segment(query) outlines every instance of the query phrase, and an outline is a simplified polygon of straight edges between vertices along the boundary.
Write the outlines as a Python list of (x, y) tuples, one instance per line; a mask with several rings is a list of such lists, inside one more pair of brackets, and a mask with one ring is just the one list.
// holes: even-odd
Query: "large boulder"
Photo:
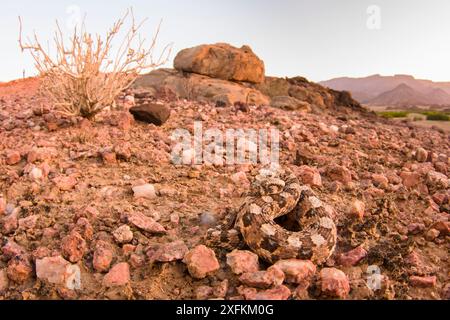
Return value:
[(210, 45), (202, 45), (180, 51), (177, 55), (174, 61), (174, 66), (177, 70), (204, 75), (225, 80), (229, 80), (256, 83), (264, 82), (265, 72), (264, 62), (258, 58), (248, 46), (244, 46), (237, 48), (225, 43), (218, 43)]
[(183, 74), (182, 72), (171, 69), (159, 69), (139, 77), (134, 84), (134, 88), (160, 92), (169, 92), (179, 98), (213, 103), (220, 105), (232, 105), (238, 102), (254, 105), (269, 105), (270, 99), (258, 90), (242, 84), (192, 73)]

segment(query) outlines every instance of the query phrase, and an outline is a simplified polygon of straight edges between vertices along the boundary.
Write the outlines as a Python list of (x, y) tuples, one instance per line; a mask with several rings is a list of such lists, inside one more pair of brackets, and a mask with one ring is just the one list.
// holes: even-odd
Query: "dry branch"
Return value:
[[(58, 109), (65, 114), (92, 118), (103, 109), (114, 104), (115, 98), (132, 84), (141, 73), (150, 71), (166, 62), (170, 54), (171, 46), (166, 46), (157, 60), (152, 59), (160, 29), (160, 23), (149, 46), (146, 48), (146, 41), (141, 37), (139, 32), (146, 20), (136, 24), (133, 12), (130, 8), (123, 17), (116, 21), (103, 39), (100, 35), (93, 36), (86, 31), (85, 21), (82, 22), (80, 27), (75, 28), (67, 44), (58, 22), (56, 22), (56, 29), (53, 40), (55, 55), (50, 54), (50, 49), (44, 49), (35, 33), (33, 39), (28, 39), (24, 42), (22, 38), (22, 21), (19, 16), (20, 31), (19, 42), (21, 50), (30, 52), (39, 74), (43, 78), (41, 89), (55, 104)], [(116, 50), (112, 46), (128, 19), (130, 24), (125, 35)]]

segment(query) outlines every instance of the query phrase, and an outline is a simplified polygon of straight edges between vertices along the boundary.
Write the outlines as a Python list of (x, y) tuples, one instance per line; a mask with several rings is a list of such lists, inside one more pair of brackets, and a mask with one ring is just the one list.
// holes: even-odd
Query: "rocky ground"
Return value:
[[(170, 118), (161, 126), (134, 121), (126, 106), (140, 102), (131, 92), (118, 102), (118, 109), (99, 114), (95, 122), (59, 116), (48, 103), (36, 95), (37, 79), (29, 79), (0, 86), (0, 95), (0, 299), (263, 299), (267, 298), (290, 299), (450, 299), (449, 171), (450, 135), (442, 131), (415, 127), (411, 124), (386, 122), (373, 115), (346, 107), (307, 113), (302, 110), (286, 110), (265, 106), (228, 106), (174, 99), (158, 100), (172, 110)], [(321, 267), (306, 261), (281, 261), (270, 267), (246, 249), (231, 253), (202, 246), (202, 238), (208, 228), (222, 221), (227, 214), (238, 207), (259, 167), (251, 165), (227, 166), (175, 166), (170, 162), (171, 134), (175, 128), (193, 129), (193, 120), (203, 120), (203, 128), (262, 128), (272, 125), (281, 131), (281, 164), (292, 169), (306, 184), (310, 184), (322, 200), (335, 208), (339, 239), (335, 254)], [(371, 270), (380, 269), (379, 287), (368, 286)]]

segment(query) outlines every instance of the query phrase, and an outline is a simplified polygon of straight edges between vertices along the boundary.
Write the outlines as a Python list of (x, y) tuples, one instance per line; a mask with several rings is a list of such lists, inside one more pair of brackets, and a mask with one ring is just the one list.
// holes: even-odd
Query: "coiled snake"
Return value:
[[(207, 231), (205, 241), (208, 246), (224, 248), (230, 250), (237, 248), (244, 242), (254, 253), (267, 262), (273, 263), (281, 259), (295, 258), (300, 259), (308, 259), (317, 264), (323, 264), (334, 251), (337, 235), (336, 228), (333, 218), (333, 210), (322, 202), (308, 186), (301, 185), (295, 175), (286, 169), (280, 169), (272, 170), (262, 169), (256, 177), (249, 194), (242, 205), (236, 213), (229, 216), (225, 224)], [(287, 230), (273, 220), (284, 215), (297, 222), (301, 229), (296, 232)]]

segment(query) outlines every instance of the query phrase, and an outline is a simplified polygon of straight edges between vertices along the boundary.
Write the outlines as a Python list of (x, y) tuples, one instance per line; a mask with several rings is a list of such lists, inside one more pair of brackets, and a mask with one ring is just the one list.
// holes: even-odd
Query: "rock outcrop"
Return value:
[(210, 45), (201, 45), (191, 48), (184, 49), (178, 53), (174, 61), (174, 66), (177, 70), (204, 75), (211, 77), (225, 80), (246, 82), (257, 83), (264, 82), (265, 72), (264, 62), (255, 55), (249, 46), (244, 45), (240, 49), (225, 43), (219, 43)]

